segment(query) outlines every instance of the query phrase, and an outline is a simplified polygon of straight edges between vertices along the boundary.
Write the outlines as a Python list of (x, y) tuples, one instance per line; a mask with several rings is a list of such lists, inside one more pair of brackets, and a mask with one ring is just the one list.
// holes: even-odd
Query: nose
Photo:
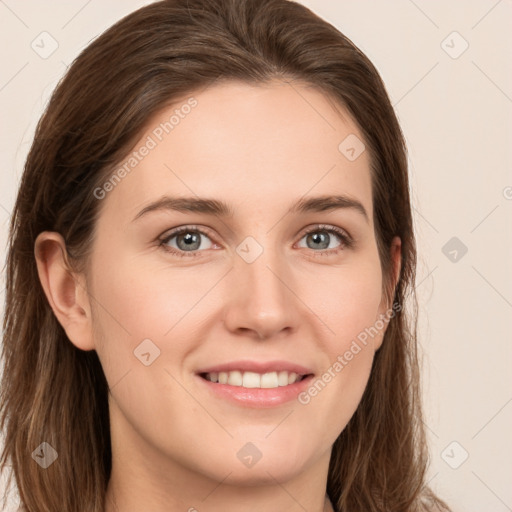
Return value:
[(236, 257), (233, 270), (229, 274), (229, 288), (224, 319), (226, 328), (232, 332), (238, 334), (244, 333), (260, 340), (276, 337), (285, 332), (291, 333), (297, 329), (302, 314), (300, 310), (301, 303), (295, 295), (293, 277), (283, 258), (279, 258), (269, 250), (265, 250), (253, 263), (248, 263), (242, 258)]

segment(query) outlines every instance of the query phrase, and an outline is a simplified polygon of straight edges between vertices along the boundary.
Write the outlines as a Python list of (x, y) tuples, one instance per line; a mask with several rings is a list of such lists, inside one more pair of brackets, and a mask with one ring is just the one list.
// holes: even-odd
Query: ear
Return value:
[(395, 310), (390, 311), (393, 305), (392, 303), (395, 290), (400, 278), (401, 268), (401, 237), (395, 236), (392, 241), (390, 249), (391, 263), (391, 274), (389, 287), (383, 292), (381, 302), (379, 308), (377, 322), (380, 318), (384, 324), (383, 328), (381, 332), (374, 341), (374, 345), (375, 351), (379, 349), (381, 345), (392, 314), (395, 314)]
[(85, 351), (91, 350), (95, 348), (92, 328), (90, 303), (84, 275), (73, 273), (69, 264), (65, 241), (59, 233), (46, 231), (39, 234), (35, 242), (34, 250), (39, 278), (49, 303), (56, 317), (66, 333), (70, 341), (78, 348)]
[(392, 241), (390, 250), (391, 254), (392, 270), (391, 289), (389, 295), (387, 299), (387, 308), (391, 307), (395, 292), (397, 286), (400, 278), (401, 268), (401, 240), (399, 236), (395, 236)]

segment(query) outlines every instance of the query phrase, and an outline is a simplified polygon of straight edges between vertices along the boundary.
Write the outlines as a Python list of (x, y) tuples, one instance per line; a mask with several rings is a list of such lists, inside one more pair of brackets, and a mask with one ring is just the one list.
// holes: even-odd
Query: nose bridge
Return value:
[(249, 329), (257, 332), (260, 338), (271, 336), (286, 328), (294, 327), (297, 317), (295, 313), (296, 304), (291, 289), (290, 276), (283, 253), (279, 247), (273, 247), (272, 236), (267, 236), (262, 244), (251, 237), (247, 237), (237, 248), (237, 253), (233, 271), (231, 277), (232, 281), (228, 315), (230, 329)]
[[(261, 246), (260, 253), (253, 261), (240, 257), (235, 265), (235, 269), (240, 278), (248, 284), (243, 289), (244, 295), (247, 295), (254, 302), (258, 303), (260, 309), (267, 309), (271, 307), (277, 307), (279, 303), (287, 300), (284, 282), (284, 275), (279, 279), (279, 274), (285, 273), (285, 266), (283, 263), (283, 256), (279, 248), (272, 247), (270, 241), (270, 237), (267, 237), (265, 247)], [(258, 249), (252, 245), (249, 250), (253, 252), (252, 257), (257, 255), (253, 253)]]

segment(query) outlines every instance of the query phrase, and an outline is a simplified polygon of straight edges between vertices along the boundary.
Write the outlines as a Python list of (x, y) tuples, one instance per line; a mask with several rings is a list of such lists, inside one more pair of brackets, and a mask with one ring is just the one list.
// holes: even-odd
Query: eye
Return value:
[(302, 238), (301, 241), (305, 239), (306, 245), (299, 245), (299, 247), (304, 247), (315, 250), (315, 252), (319, 252), (318, 250), (329, 253), (337, 253), (346, 248), (351, 248), (353, 245), (353, 241), (349, 234), (343, 230), (334, 226), (329, 226), (319, 225), (308, 229)]
[[(207, 231), (196, 226), (184, 226), (175, 229), (165, 235), (159, 239), (159, 245), (166, 251), (170, 253), (182, 257), (193, 256), (199, 256), (202, 251), (207, 249), (218, 248), (219, 246), (212, 242), (210, 235)], [(344, 249), (352, 248), (354, 241), (347, 232), (334, 226), (318, 225), (310, 228), (303, 234), (301, 241), (305, 239), (307, 246), (299, 245), (299, 247), (305, 247), (312, 250), (320, 255), (331, 254), (335, 254)]]
[(164, 238), (160, 239), (160, 245), (165, 250), (180, 256), (196, 256), (200, 250), (210, 249), (214, 245), (209, 236), (205, 231), (194, 226), (186, 226), (176, 229), (167, 234)]

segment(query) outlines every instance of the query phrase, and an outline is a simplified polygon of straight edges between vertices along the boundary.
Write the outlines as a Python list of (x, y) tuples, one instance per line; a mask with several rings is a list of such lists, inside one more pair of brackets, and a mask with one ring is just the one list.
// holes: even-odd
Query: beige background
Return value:
[[(424, 351), (424, 395), (432, 458), (429, 474), (430, 484), (458, 511), (499, 512), (512, 510), (512, 442), (511, 329), (512, 295), (511, 213), (512, 207), (512, 79), (510, 66), (512, 49), (512, 0), (417, 0), (369, 1), (303, 0), (304, 4), (339, 28), (365, 52), (381, 73), (406, 135), (410, 154), (411, 183), (420, 258), (417, 285), (421, 309), (420, 338)], [(75, 56), (91, 40), (124, 15), (149, 2), (137, 0), (35, 1), (0, 0), (0, 107), (1, 111), (0, 164), (0, 250), (4, 259), (8, 223), (24, 161), (38, 119), (53, 88)], [(49, 58), (43, 58), (30, 47), (33, 41), (40, 53), (55, 43), (41, 32), (47, 31), (59, 46)], [(456, 245), (444, 247), (454, 236)], [(462, 256), (461, 243), (468, 248)]]

